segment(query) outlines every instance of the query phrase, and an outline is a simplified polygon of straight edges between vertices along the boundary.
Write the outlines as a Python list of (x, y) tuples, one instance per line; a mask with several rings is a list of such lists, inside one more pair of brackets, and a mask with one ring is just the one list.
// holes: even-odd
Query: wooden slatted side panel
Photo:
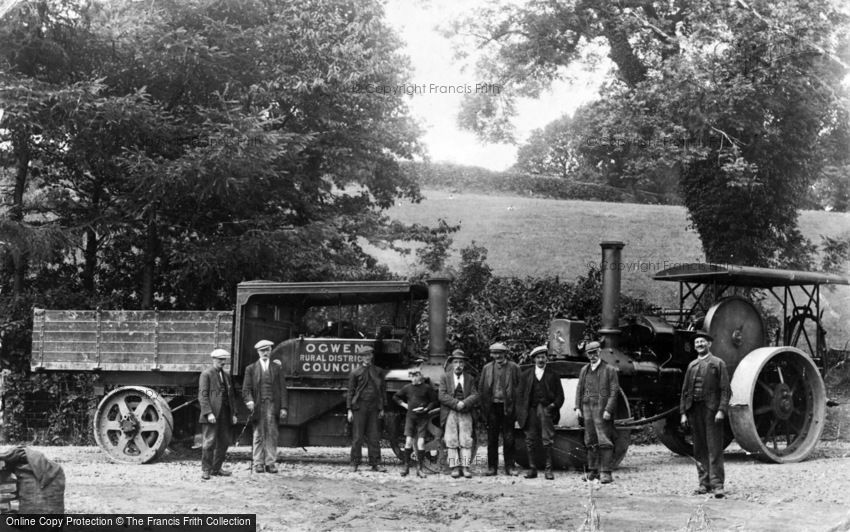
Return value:
[(90, 311), (35, 309), (34, 316), (32, 354), (32, 369), (63, 370), (145, 371), (198, 372), (209, 366), (209, 352), (217, 347), (231, 350), (233, 313), (213, 311)]

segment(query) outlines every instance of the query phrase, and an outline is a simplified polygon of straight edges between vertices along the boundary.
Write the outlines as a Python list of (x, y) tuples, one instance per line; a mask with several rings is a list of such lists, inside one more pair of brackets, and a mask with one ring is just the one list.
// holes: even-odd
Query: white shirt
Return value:
[(463, 377), (463, 373), (459, 375), (456, 374), (454, 375), (455, 379), (455, 386), (456, 388), (458, 384), (463, 388), (464, 381)]
[(537, 366), (535, 366), (535, 375), (537, 380), (539, 381), (542, 379), (544, 372), (545, 366), (544, 368), (540, 368)]
[(268, 360), (266, 360), (260, 359), (261, 366), (263, 371), (268, 371), (268, 364), (269, 364)]

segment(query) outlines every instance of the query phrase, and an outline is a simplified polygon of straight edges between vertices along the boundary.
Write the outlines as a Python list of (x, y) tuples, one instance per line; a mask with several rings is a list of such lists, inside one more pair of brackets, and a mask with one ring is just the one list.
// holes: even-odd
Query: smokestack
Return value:
[(602, 309), (600, 334), (604, 337), (603, 343), (604, 347), (609, 348), (616, 347), (619, 342), (619, 336), (621, 332), (619, 328), (619, 308), (621, 285), (621, 251), (624, 246), (624, 242), (614, 241), (604, 241), (600, 243), (602, 250)]
[(426, 280), (428, 286), (429, 306), (429, 362), (433, 364), (440, 358), (445, 359), (447, 355), (446, 350), (446, 346), (448, 306), (448, 290), (451, 278), (442, 276), (435, 276)]

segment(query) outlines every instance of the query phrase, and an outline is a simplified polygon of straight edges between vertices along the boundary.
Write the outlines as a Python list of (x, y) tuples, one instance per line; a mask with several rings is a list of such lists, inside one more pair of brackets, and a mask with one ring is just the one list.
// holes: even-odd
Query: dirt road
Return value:
[(727, 450), (727, 500), (690, 495), (696, 484), (696, 470), (689, 459), (676, 456), (659, 445), (632, 446), (611, 485), (585, 484), (575, 472), (558, 472), (555, 481), (502, 476), (483, 477), (480, 463), (472, 480), (452, 479), (444, 474), (431, 475), (425, 480), (399, 477), (399, 465), (389, 463), (389, 473), (348, 472), (345, 449), (280, 449), (281, 471), (278, 475), (250, 473), (248, 447), (233, 448), (229, 465), (234, 471), (233, 477), (200, 481), (199, 452), (173, 453), (157, 464), (130, 466), (113, 464), (95, 447), (45, 447), (40, 450), (64, 466), (67, 478), (66, 508), (69, 513), (257, 513), (259, 530), (576, 530), (584, 524), (592, 496), (602, 530), (686, 530), (691, 518), (691, 530), (850, 530), (850, 442), (822, 442), (811, 459), (799, 464), (777, 465), (759, 463), (734, 446)]

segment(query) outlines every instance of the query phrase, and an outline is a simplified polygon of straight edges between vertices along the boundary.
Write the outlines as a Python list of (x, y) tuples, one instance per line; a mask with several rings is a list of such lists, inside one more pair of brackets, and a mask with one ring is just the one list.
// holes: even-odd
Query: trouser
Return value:
[(613, 448), (616, 437), (613, 415), (611, 420), (605, 420), (603, 416), (605, 404), (601, 403), (598, 397), (594, 398), (585, 397), (582, 401), (582, 413), (584, 420), (584, 442), (587, 449), (592, 447), (602, 449)]
[(352, 428), (352, 446), (350, 456), (351, 464), (360, 464), (362, 460), (362, 446), (365, 440), (368, 450), (368, 458), (370, 466), (379, 464), (381, 459), (380, 448), (379, 409), (377, 405), (362, 404), (357, 410), (353, 410)]
[(534, 468), (538, 467), (535, 461), (539, 447), (541, 444), (546, 452), (547, 457), (551, 457), (551, 451), (554, 439), (555, 432), (553, 420), (547, 408), (542, 404), (538, 404), (529, 411), (528, 418), (525, 430), (526, 446), (530, 467)]
[(444, 439), (447, 449), (447, 458), (449, 467), (467, 467), (471, 466), (471, 460), (473, 441), (473, 426), (471, 413), (467, 412), (460, 412), (452, 410), (449, 413), (446, 420), (444, 434)]
[(515, 450), (514, 420), (505, 414), (504, 409), (504, 403), (492, 403), (488, 415), (487, 423), (488, 451), (488, 466), (495, 469), (498, 465), (498, 447), (500, 433), (502, 437), (504, 449), (504, 461), (505, 467), (513, 467)]
[(276, 462), (277, 452), (278, 428), (276, 414), (273, 401), (269, 399), (261, 400), (257, 408), (259, 408), (259, 419), (254, 423), (253, 444), (253, 464), (255, 467), (272, 465)]
[(725, 477), (723, 457), (723, 422), (715, 422), (716, 410), (708, 408), (704, 402), (694, 402), (692, 407), (687, 413), (693, 434), (694, 450), (694, 457), (698, 463), (698, 473), (700, 485), (705, 487), (714, 489), (723, 488)]
[(226, 452), (230, 443), (231, 435), (231, 415), (228, 409), (222, 409), (220, 417), (216, 418), (216, 423), (202, 423), (202, 455), (201, 459), (202, 471), (209, 472), (220, 470), (224, 461)]

